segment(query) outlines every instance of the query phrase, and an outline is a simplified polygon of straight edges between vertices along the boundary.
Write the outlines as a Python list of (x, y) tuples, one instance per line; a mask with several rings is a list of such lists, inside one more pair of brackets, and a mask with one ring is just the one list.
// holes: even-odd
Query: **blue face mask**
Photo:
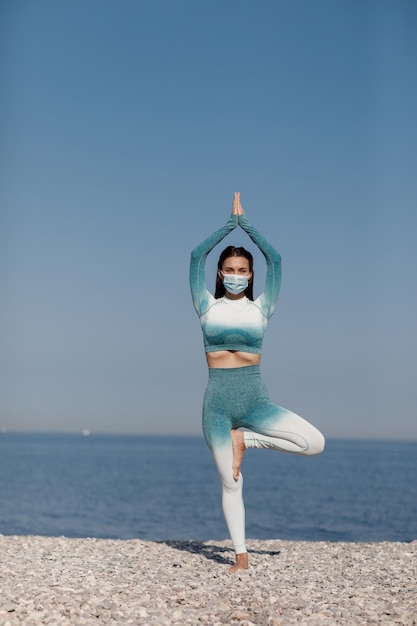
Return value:
[(248, 286), (248, 277), (244, 276), (241, 276), (233, 274), (227, 274), (223, 276), (223, 284), (227, 292), (236, 295), (246, 290)]

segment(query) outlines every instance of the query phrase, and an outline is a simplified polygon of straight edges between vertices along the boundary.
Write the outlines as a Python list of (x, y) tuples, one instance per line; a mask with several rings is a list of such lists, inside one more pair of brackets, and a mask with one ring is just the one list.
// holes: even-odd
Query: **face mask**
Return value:
[(248, 277), (245, 276), (241, 276), (233, 274), (227, 274), (223, 276), (223, 284), (226, 290), (230, 293), (236, 295), (244, 291), (248, 286)]

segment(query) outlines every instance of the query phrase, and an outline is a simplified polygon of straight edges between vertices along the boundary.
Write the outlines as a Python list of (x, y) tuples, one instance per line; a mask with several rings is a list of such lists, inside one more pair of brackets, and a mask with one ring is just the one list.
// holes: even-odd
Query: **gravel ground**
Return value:
[(345, 543), (248, 540), (251, 568), (233, 576), (226, 571), (234, 559), (230, 543), (225, 541), (180, 541), (154, 542), (138, 540), (69, 539), (64, 537), (0, 536), (0, 626), (52, 624), (57, 625), (123, 624), (184, 626), (188, 624), (218, 626), (226, 624), (243, 626), (330, 625), (367, 625), (378, 624), (411, 626), (417, 623), (417, 588), (416, 565), (417, 541), (410, 543)]

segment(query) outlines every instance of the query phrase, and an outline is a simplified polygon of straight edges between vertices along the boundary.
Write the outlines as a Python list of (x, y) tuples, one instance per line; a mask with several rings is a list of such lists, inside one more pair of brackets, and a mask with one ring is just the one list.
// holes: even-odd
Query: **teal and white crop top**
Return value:
[[(281, 280), (281, 256), (248, 221), (245, 215), (236, 216), (232, 214), (227, 223), (196, 247), (191, 253), (190, 276), (190, 284), (194, 306), (200, 319), (206, 352), (213, 352), (225, 350), (246, 352), (260, 354), (262, 350), (263, 335), (268, 321), (274, 312), (279, 292)], [(205, 262), (209, 252), (239, 225), (245, 231), (263, 254), (266, 260), (267, 266), (266, 282), (264, 292), (254, 301), (249, 300), (246, 296), (236, 300), (231, 299), (224, 296), (217, 299), (207, 290), (205, 278)]]

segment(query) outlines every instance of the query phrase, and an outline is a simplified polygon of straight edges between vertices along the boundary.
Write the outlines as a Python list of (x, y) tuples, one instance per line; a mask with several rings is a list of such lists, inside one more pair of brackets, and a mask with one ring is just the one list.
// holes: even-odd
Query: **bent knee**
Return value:
[(323, 435), (317, 429), (314, 436), (309, 441), (308, 449), (306, 450), (305, 454), (310, 456), (317, 455), (322, 453), (325, 447), (325, 439)]

